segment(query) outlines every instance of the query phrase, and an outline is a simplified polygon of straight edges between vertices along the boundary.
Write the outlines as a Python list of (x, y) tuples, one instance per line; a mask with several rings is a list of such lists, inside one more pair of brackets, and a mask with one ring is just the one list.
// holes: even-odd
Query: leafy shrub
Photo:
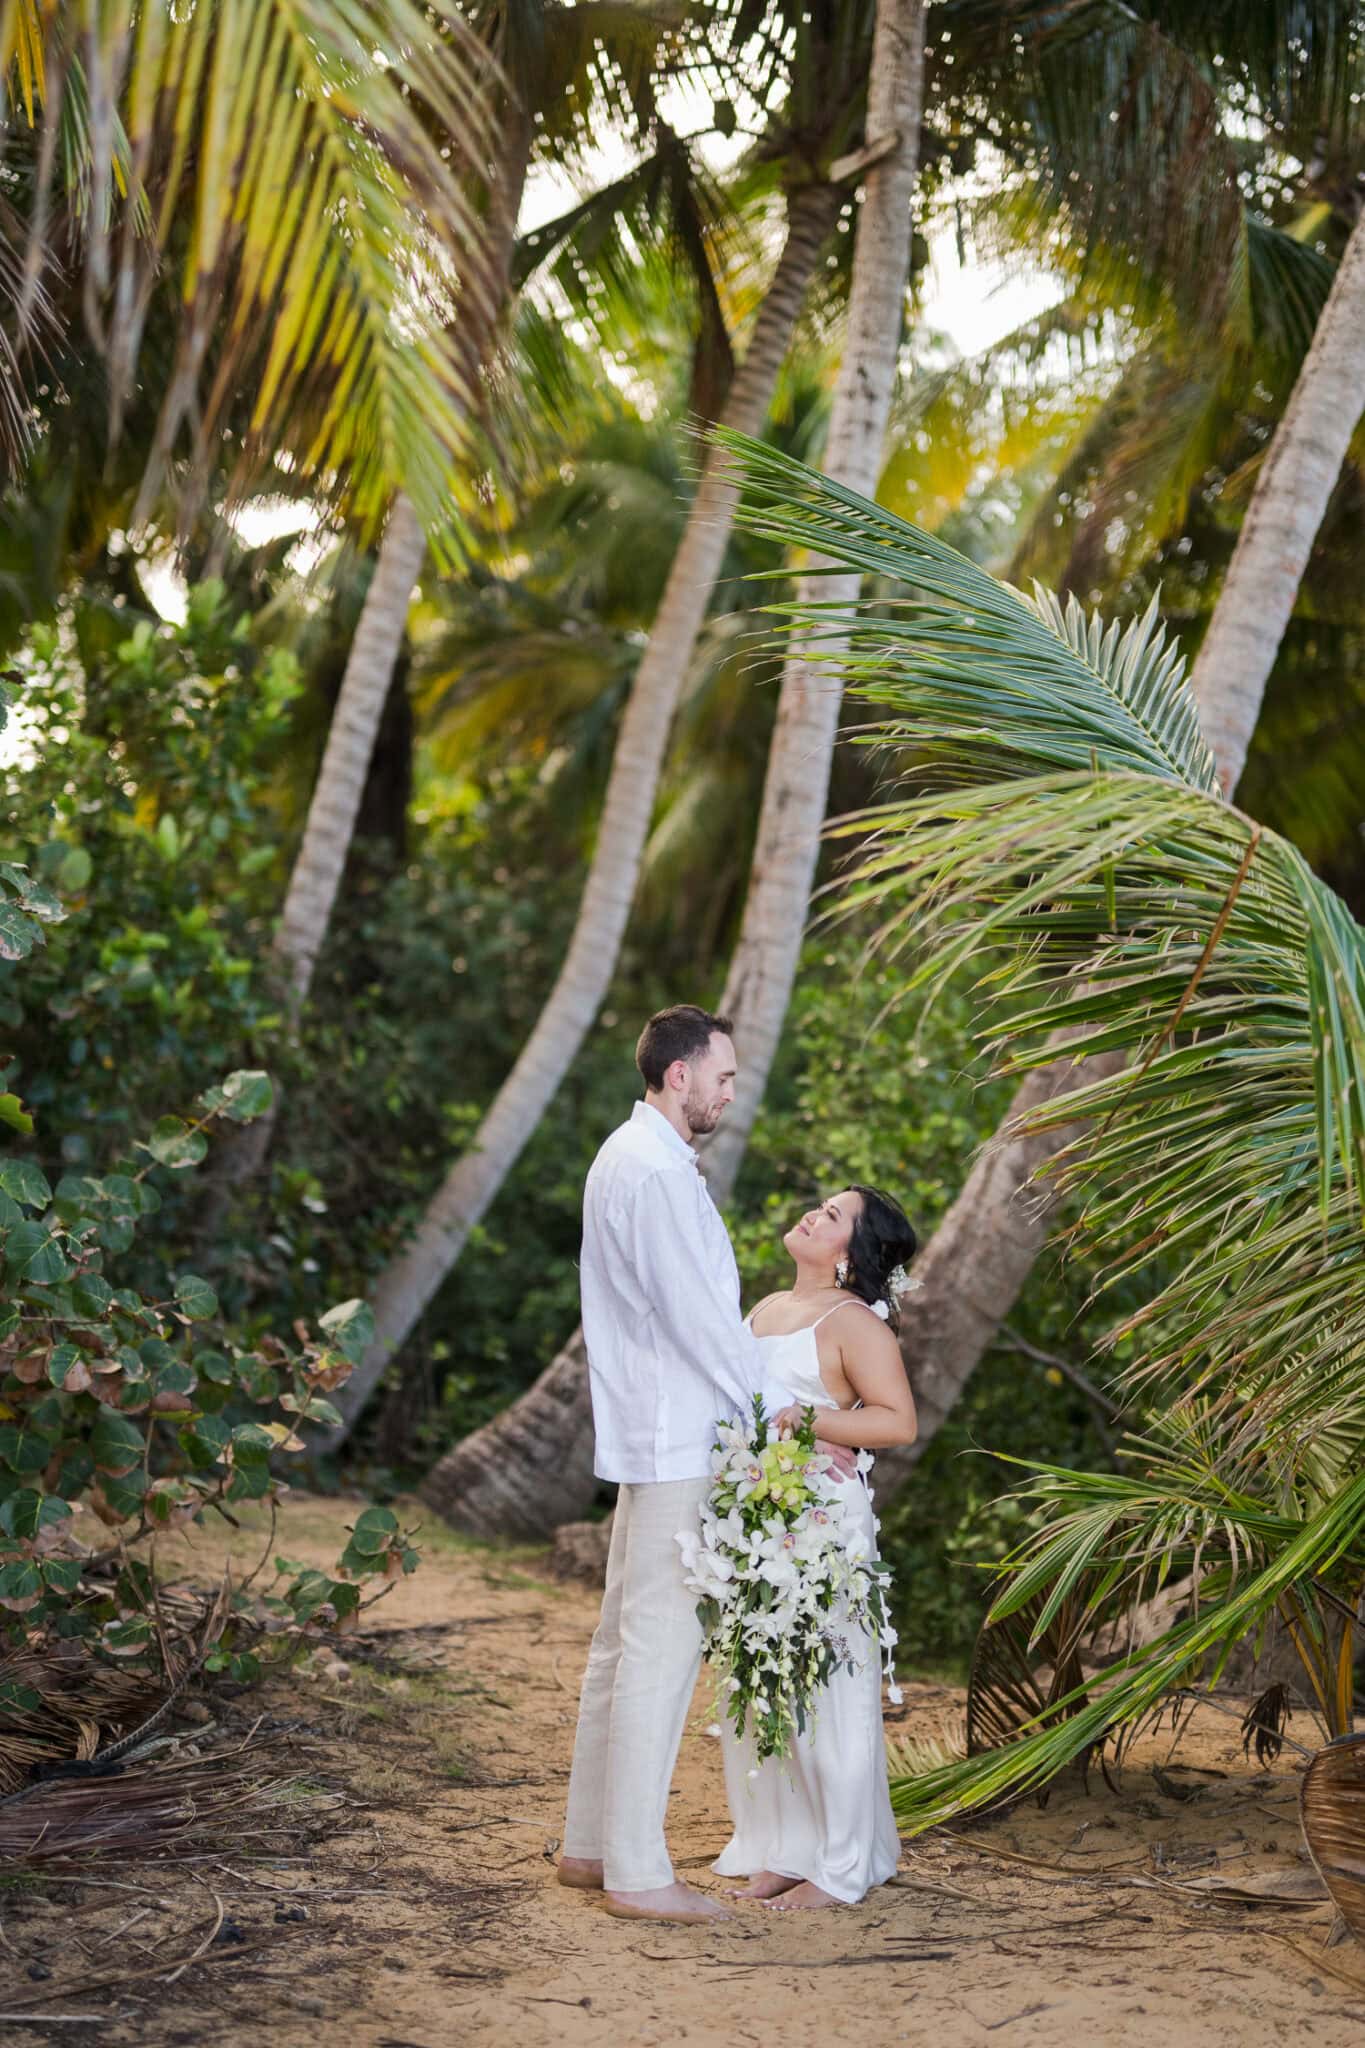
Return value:
[[(39, 1120), (43, 1161), (83, 1171), (130, 1147), (168, 1103), (188, 1102), (222, 1072), (252, 1063), (241, 1050), (269, 1019), (272, 997), (256, 967), (267, 915), (277, 904), (278, 829), (271, 826), (273, 777), (299, 683), (291, 654), (254, 646), (245, 620), (230, 613), (221, 586), (210, 582), (192, 591), (185, 625), (176, 628), (87, 603), (54, 627), (35, 627), (18, 659), (20, 721), (4, 782), (3, 811), (9, 844), (32, 848), (33, 877), (79, 914), (54, 931), (20, 977), (0, 973), (0, 1014), (9, 1086), (19, 1085)], [(178, 1221), (178, 1189), (168, 1188), (168, 1223)]]
[[(272, 1336), (247, 1349), (211, 1334), (219, 1308), (213, 1288), (193, 1271), (175, 1271), (154, 1298), (118, 1280), (142, 1222), (160, 1209), (159, 1180), (190, 1171), (204, 1157), (214, 1124), (247, 1122), (270, 1106), (270, 1083), (262, 1073), (241, 1070), (202, 1094), (191, 1117), (161, 1117), (122, 1171), (63, 1174), (55, 1187), (31, 1157), (0, 1157), (0, 1601), (11, 1638), (42, 1628), (58, 1636), (89, 1635), (109, 1654), (136, 1657), (154, 1644), (150, 1571), (128, 1548), (145, 1537), (277, 1492), (272, 1460), (303, 1448), (302, 1428), (337, 1419), (327, 1394), (347, 1377), (372, 1333), (372, 1316), (362, 1301), (346, 1301), (320, 1317), (316, 1336), (299, 1325), (292, 1346)], [(334, 1574), (287, 1567), (262, 1602), (239, 1595), (239, 1621), (281, 1630), (344, 1623), (358, 1611), (363, 1583), (414, 1569), (417, 1558), (389, 1509), (362, 1513)], [(59, 900), (21, 867), (0, 866), (0, 942), (8, 959), (27, 959), (63, 914)], [(117, 1536), (105, 1558), (95, 1558), (73, 1534), (73, 1507), (84, 1501)], [(227, 1642), (210, 1661), (248, 1676), (253, 1660)], [(26, 1134), (33, 1119), (13, 1093), (3, 1100), (10, 1129)], [(116, 1561), (112, 1582), (94, 1568)]]

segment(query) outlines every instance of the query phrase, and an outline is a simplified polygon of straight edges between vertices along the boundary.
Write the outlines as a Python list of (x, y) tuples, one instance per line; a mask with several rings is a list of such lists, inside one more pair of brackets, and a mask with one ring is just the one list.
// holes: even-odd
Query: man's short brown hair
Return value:
[(707, 1052), (712, 1034), (734, 1035), (730, 1018), (708, 1012), (697, 1005), (679, 1004), (662, 1010), (651, 1017), (640, 1034), (636, 1049), (636, 1064), (647, 1086), (654, 1091), (662, 1089), (664, 1073), (677, 1060), (692, 1061)]

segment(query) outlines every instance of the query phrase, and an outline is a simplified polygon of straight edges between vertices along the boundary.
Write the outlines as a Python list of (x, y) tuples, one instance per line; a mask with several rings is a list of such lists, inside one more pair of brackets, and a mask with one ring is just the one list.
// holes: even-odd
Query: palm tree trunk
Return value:
[[(665, 589), (651, 638), (635, 676), (616, 746), (595, 849), (568, 952), (535, 1028), (466, 1152), (454, 1164), (404, 1249), (381, 1275), (373, 1296), (377, 1336), (364, 1361), (336, 1397), (345, 1424), (328, 1438), (329, 1449), (343, 1441), (387, 1365), (451, 1269), (542, 1116), (588, 1030), (608, 987), (632, 903), (673, 712), (727, 549), (738, 494), (725, 462), (709, 457)], [(819, 252), (837, 217), (839, 194), (822, 184), (800, 189), (790, 200), (786, 243), (723, 413), (726, 423), (748, 434), (760, 430)], [(482, 1460), (480, 1434), (468, 1441), (471, 1457)], [(440, 1492), (445, 1482), (433, 1474), (428, 1488)]]
[(295, 1015), (306, 999), (343, 874), (381, 717), (403, 641), (410, 602), (426, 554), (426, 538), (410, 499), (399, 493), (391, 509), (348, 659), (273, 946), (273, 958)]
[[(717, 1202), (726, 1202), (775, 1056), (799, 957), (824, 820), (841, 699), (837, 678), (837, 648), (824, 640), (817, 651), (796, 644), (787, 655), (742, 926), (721, 1008), (734, 1022), (740, 1061), (737, 1099), (705, 1150), (705, 1173)], [(846, 340), (835, 389), (823, 466), (826, 475), (867, 496), (875, 495), (894, 390), (911, 250), (912, 215), (923, 101), (924, 0), (879, 0), (870, 78), (867, 130), (870, 145), (895, 134), (899, 141), (868, 173), (857, 229)], [(802, 584), (801, 599), (839, 605), (857, 599), (858, 576), (820, 576)]]
[[(341, 881), (379, 725), (405, 635), (408, 611), (426, 553), (425, 537), (410, 501), (401, 492), (393, 503), (352, 646), (274, 944), (274, 953), (295, 1014), (306, 999)], [(474, 384), (489, 356), (508, 297), (517, 221), (530, 159), (534, 124), (518, 106), (507, 111), (489, 202), (489, 311), (481, 320), (472, 309), (462, 329)]]
[[(410, 500), (400, 491), (392, 504), (352, 644), (271, 951), (271, 962), (282, 987), (290, 1026), (296, 1024), (307, 997), (343, 876), (379, 728), (402, 648), (412, 596), (426, 555), (426, 538)], [(460, 333), (472, 388), (489, 358), (509, 295), (516, 226), (530, 160), (534, 123), (515, 105), (507, 110), (489, 198), (489, 270), (486, 294), (472, 294)], [(224, 1137), (207, 1184), (197, 1232), (210, 1259), (221, 1237), (234, 1194), (261, 1171), (272, 1144), (280, 1103), (278, 1084), (268, 1113)]]
[(1048, 1239), (1055, 1203), (1043, 1172), (1050, 1157), (1081, 1133), (1080, 1124), (1034, 1136), (1011, 1134), (1012, 1123), (1054, 1096), (1115, 1071), (1122, 1060), (1106, 1054), (1087, 1061), (1067, 1059), (1026, 1076), (998, 1132), (977, 1157), (959, 1193), (914, 1266), (918, 1288), (903, 1298), (900, 1341), (914, 1389), (918, 1421), (916, 1442), (877, 1453), (875, 1483), (878, 1503), (883, 1505), (907, 1479), (960, 1396), (976, 1365), (989, 1349)]
[(1246, 513), (1220, 596), (1191, 677), (1202, 720), (1226, 792), (1237, 787), (1266, 686), (1318, 532), (1365, 401), (1365, 212), (1363, 208), (1348, 242), (1285, 413), (1277, 427)]
[[(426, 537), (409, 498), (400, 493), (392, 504), (348, 658), (309, 807), (303, 838), (291, 872), (281, 919), (271, 946), (270, 964), (284, 992), (288, 1025), (295, 1027), (307, 996), (343, 873), (381, 719), (402, 645), (411, 598), (426, 552)], [(269, 1110), (251, 1123), (227, 1132), (217, 1149), (196, 1228), (207, 1258), (216, 1260), (235, 1194), (258, 1176), (271, 1150), (281, 1099), (277, 1080)]]

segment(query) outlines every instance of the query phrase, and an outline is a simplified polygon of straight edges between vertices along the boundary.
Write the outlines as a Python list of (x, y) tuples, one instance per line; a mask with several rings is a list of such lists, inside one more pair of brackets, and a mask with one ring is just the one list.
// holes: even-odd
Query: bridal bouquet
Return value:
[(864, 1530), (849, 1513), (852, 1483), (830, 1477), (831, 1461), (815, 1450), (814, 1409), (807, 1407), (794, 1437), (772, 1436), (760, 1397), (755, 1397), (753, 1425), (718, 1424), (710, 1491), (702, 1505), (698, 1531), (679, 1534), (687, 1585), (696, 1591), (707, 1656), (717, 1679), (717, 1713), (726, 1712), (742, 1732), (747, 1718), (760, 1762), (789, 1755), (794, 1733), (804, 1733), (821, 1689), (839, 1666), (856, 1667), (868, 1638), (886, 1653), (888, 1679), (895, 1636), (886, 1616), (883, 1592), (890, 1575), (878, 1570)]

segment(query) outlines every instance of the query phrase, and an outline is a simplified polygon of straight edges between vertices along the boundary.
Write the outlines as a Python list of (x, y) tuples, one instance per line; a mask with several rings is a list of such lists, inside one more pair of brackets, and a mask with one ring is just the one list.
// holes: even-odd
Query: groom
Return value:
[(668, 1791), (701, 1658), (701, 1632), (675, 1536), (694, 1524), (708, 1484), (715, 1423), (720, 1415), (745, 1416), (761, 1383), (758, 1344), (741, 1320), (738, 1274), (729, 1237), (700, 1172), (692, 1141), (713, 1131), (735, 1094), (736, 1062), (729, 1019), (681, 1004), (651, 1017), (635, 1050), (646, 1096), (602, 1146), (586, 1179), (581, 1270), (582, 1318), (589, 1363), (598, 1478), (619, 1484), (601, 1614), (582, 1687), (558, 1881), (604, 1891), (607, 1910), (618, 1916), (692, 1921), (732, 1917), (717, 1903), (675, 1878), (663, 1835)]

